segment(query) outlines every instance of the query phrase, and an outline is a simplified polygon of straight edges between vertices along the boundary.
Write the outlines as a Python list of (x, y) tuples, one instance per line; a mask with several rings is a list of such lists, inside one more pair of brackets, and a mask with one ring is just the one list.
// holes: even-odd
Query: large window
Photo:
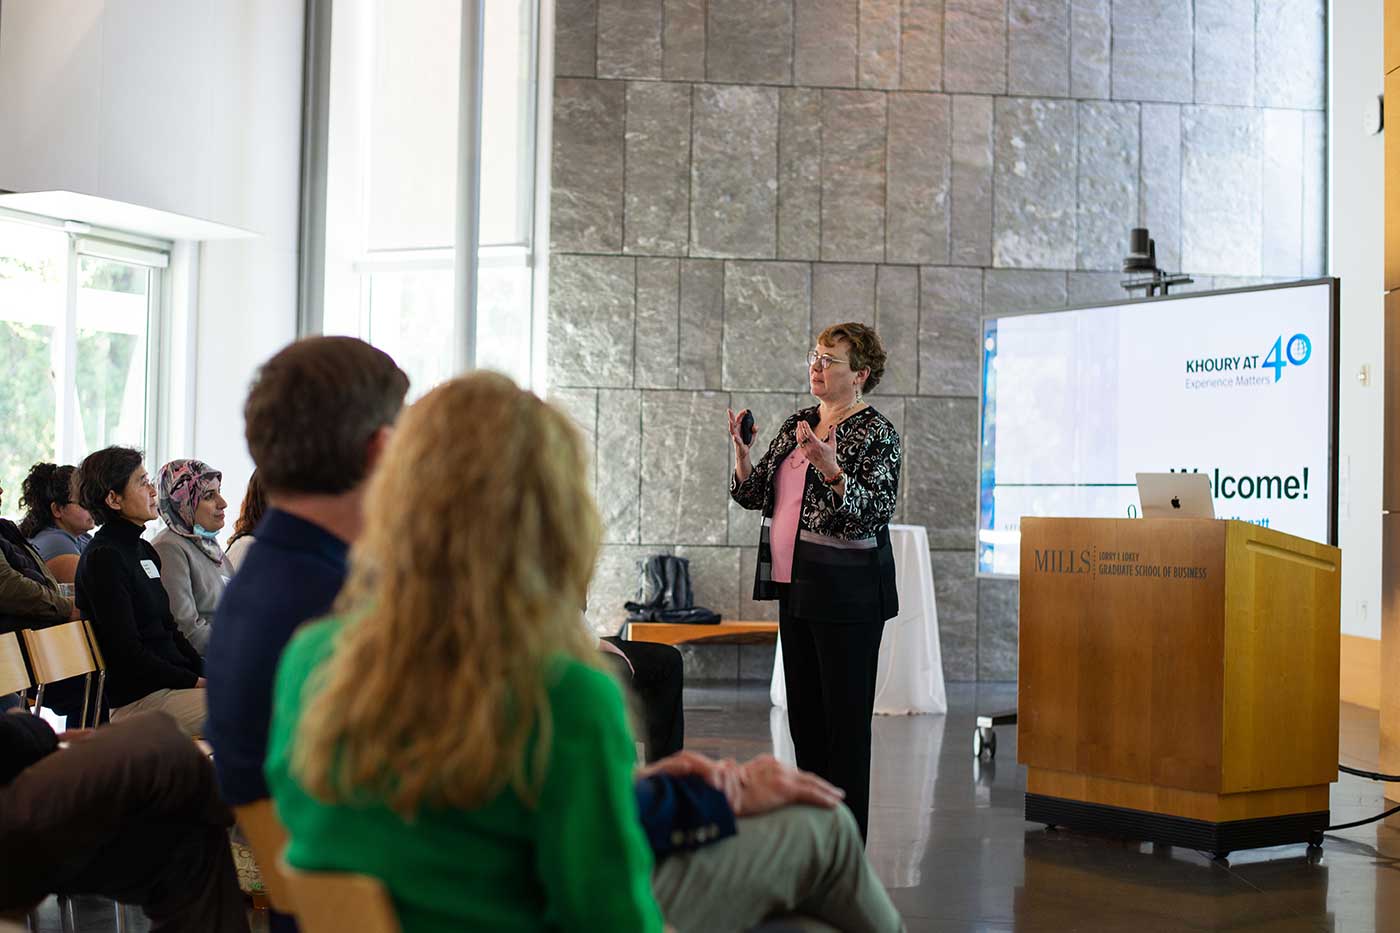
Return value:
[(460, 0), (338, 0), (331, 28), (329, 78), (322, 332), (361, 336), (390, 353), (410, 375), (415, 398), (454, 372), (459, 349), (474, 336), (475, 366), (503, 371), (524, 386), (543, 387), (535, 337), (541, 314), (534, 287), (536, 150), (538, 0), (492, 0), (484, 5), (483, 96), (477, 299), (474, 321), (459, 321), (454, 303), (455, 212), (457, 203)]
[(155, 362), (163, 268), (168, 263), (168, 245), (98, 234), (86, 228), (8, 212), (0, 215), (0, 357), (6, 364), (0, 380), (0, 420), (7, 440), (0, 448), (0, 484), (6, 488), (2, 509), (7, 516), (19, 513), (20, 484), (33, 463), (46, 460), (73, 464), (93, 450), (112, 444), (154, 448)]

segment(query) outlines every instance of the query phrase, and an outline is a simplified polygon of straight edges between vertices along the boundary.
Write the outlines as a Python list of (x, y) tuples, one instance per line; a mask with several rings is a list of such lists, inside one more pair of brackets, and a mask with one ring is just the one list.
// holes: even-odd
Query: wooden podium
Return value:
[(1233, 850), (1298, 842), (1319, 843), (1329, 817), (1329, 786), (1338, 776), (1340, 550), (1239, 521), (1025, 518), (1021, 528), (1018, 760), (1027, 766), (1026, 818), (1031, 821), (1196, 848), (1222, 856)]

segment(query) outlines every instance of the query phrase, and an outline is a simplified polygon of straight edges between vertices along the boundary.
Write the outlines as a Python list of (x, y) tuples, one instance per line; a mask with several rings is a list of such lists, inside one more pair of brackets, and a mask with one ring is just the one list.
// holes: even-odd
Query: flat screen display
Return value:
[(1137, 517), (1138, 499), (1134, 476), (1139, 472), (1201, 472), (1210, 479), (1216, 517), (1248, 521), (1321, 542), (1335, 543), (1336, 354), (1339, 286), (1335, 278), (1259, 288), (1192, 294), (1059, 311), (984, 317), (980, 431), (978, 573), (985, 576), (1018, 576), (1020, 523), (1024, 516)]

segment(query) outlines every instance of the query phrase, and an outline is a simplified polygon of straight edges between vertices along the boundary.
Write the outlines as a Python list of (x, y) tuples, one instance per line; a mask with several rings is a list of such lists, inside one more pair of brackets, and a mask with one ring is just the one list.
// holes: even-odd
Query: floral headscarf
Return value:
[(190, 459), (173, 460), (161, 468), (158, 479), (158, 513), (171, 531), (194, 542), (204, 554), (216, 564), (221, 565), (224, 558), (223, 550), (213, 537), (199, 534), (195, 529), (195, 511), (205, 493), (222, 480), (222, 474), (201, 461)]

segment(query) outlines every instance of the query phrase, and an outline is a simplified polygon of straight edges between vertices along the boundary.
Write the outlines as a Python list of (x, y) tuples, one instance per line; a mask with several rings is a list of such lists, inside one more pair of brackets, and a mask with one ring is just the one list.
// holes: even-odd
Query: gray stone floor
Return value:
[[(1400, 931), (1400, 819), (1328, 835), (1321, 857), (1310, 862), (1302, 845), (1235, 853), (1227, 864), (1212, 862), (1208, 854), (1044, 829), (1022, 819), (1024, 770), (1015, 764), (1015, 728), (998, 729), (999, 751), (995, 763), (973, 761), (970, 744), (974, 715), (1012, 706), (1015, 692), (1010, 685), (951, 685), (948, 716), (878, 717), (875, 726), (870, 856), (912, 931), (1198, 931)], [(770, 713), (765, 685), (750, 683), (701, 685), (687, 690), (687, 746), (710, 754), (746, 758), (784, 746), (786, 720)], [(1344, 705), (1341, 719), (1343, 760), (1361, 767), (1375, 768), (1378, 727), (1375, 712)], [(1346, 822), (1385, 810), (1379, 785), (1344, 776), (1332, 791), (1333, 822)], [(115, 930), (110, 903), (78, 899), (79, 931)], [(61, 930), (52, 899), (40, 910), (38, 930)], [(148, 929), (138, 911), (130, 911), (127, 928), (135, 933)]]
[[(1320, 860), (1310, 864), (1302, 845), (1235, 853), (1226, 865), (1213, 862), (1208, 854), (1044, 829), (1023, 819), (1024, 769), (1015, 764), (1015, 727), (998, 729), (998, 756), (994, 764), (974, 762), (970, 750), (974, 715), (1015, 706), (1012, 685), (958, 684), (949, 686), (950, 713), (943, 717), (879, 717), (875, 720), (871, 826), (868, 853), (912, 931), (1126, 931), (1238, 930), (1273, 931), (1400, 931), (1400, 815), (1387, 827), (1367, 826), (1327, 836)], [(765, 684), (691, 689), (687, 717), (688, 746), (707, 753), (743, 758), (773, 749), (774, 725), (783, 743), (783, 720), (770, 724)], [(1378, 725), (1374, 711), (1342, 707), (1342, 759), (1362, 768), (1376, 768)], [(1332, 789), (1332, 822), (1347, 822), (1386, 810), (1379, 785), (1344, 776)]]

